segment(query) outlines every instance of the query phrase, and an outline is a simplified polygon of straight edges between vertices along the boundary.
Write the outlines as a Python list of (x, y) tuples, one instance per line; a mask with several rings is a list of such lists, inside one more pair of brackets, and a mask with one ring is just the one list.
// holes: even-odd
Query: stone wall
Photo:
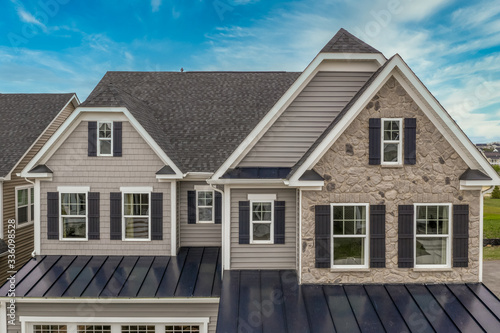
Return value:
[[(460, 191), (459, 177), (468, 167), (451, 146), (397, 81), (392, 76), (316, 165), (313, 169), (323, 176), (326, 181), (322, 191), (302, 191), (302, 283), (395, 283), (418, 282), (477, 282), (479, 270), (479, 215), (480, 191)], [(386, 205), (386, 268), (341, 272), (323, 268), (319, 269), (315, 268), (314, 233), (314, 206), (328, 203), (365, 203)], [(415, 203), (446, 203), (470, 205), (469, 253), (469, 264), (467, 268), (455, 268), (437, 271), (426, 271), (398, 268), (397, 244), (398, 240), (398, 205)], [(369, 118), (417, 118), (417, 164), (397, 167), (376, 166), (368, 164)]]

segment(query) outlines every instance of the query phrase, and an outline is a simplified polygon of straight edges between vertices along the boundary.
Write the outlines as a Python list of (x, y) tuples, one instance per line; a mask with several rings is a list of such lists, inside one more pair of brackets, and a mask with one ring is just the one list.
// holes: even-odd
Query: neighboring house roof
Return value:
[(184, 172), (213, 172), (220, 166), (293, 83), (300, 74), (293, 72), (108, 72), (81, 107), (126, 107), (180, 169)]
[(500, 159), (500, 153), (496, 152), (484, 152), (484, 153), (487, 158), (494, 159)]
[[(177, 256), (85, 256), (63, 255), (38, 256), (32, 259), (22, 267), (16, 275), (16, 297), (41, 297), (52, 298), (56, 297), (67, 298), (83, 297), (88, 298), (143, 298), (202, 297), (219, 297), (221, 288), (221, 260), (220, 247), (198, 247), (196, 248), (181, 248)], [(0, 297), (6, 297), (10, 286), (6, 283), (0, 290)]]
[(381, 53), (381, 52), (359, 39), (344, 29), (342, 27), (336, 34), (324, 47), (320, 52), (333, 53)]
[(458, 330), (463, 332), (482, 331), (497, 331), (500, 326), (500, 302), (482, 283), (468, 284), (403, 284), (299, 285), (295, 271), (260, 270), (256, 271), (249, 270), (245, 271), (232, 270), (225, 273), (217, 323), (217, 332), (312, 332), (449, 332)]
[(69, 93), (65, 94), (0, 94), (0, 177), (4, 177), (8, 175), (20, 160), (46, 129), (65, 106), (75, 97), (75, 93)]

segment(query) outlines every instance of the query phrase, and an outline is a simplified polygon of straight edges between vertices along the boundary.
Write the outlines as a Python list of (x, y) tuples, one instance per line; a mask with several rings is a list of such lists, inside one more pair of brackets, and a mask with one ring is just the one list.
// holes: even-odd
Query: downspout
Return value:
[[(222, 195), (221, 210), (221, 226), (222, 240), (221, 255), (224, 256), (224, 250), (227, 245), (226, 242), (226, 238), (224, 225), (225, 219), (224, 220), (225, 213), (224, 215), (225, 209), (224, 211), (225, 206), (224, 199), (224, 191), (220, 190), (215, 186), (217, 185), (209, 184), (211, 188), (218, 192)], [(221, 278), (223, 277), (224, 271), (224, 258), (221, 258)]]
[[(27, 177), (24, 177), (24, 180), (29, 183), (33, 185), (33, 190), (34, 190), (36, 185), (35, 182), (30, 181)], [(34, 250), (31, 254), (32, 257), (34, 258), (36, 255), (36, 251), (34, 248)], [(34, 238), (37, 237), (36, 233), (34, 233)], [(34, 206), (36, 205), (34, 202)], [(33, 215), (33, 212), (32, 213)]]
[(486, 189), (480, 191), (480, 207), (479, 216), (480, 220), (479, 241), (479, 272), (478, 279), (479, 277), (479, 282), (482, 282), (483, 278), (483, 253), (484, 239), (483, 241), (484, 233), (484, 229), (483, 231), (484, 225), (483, 217), (484, 211), (484, 193), (493, 187), (494, 186), (491, 186)]

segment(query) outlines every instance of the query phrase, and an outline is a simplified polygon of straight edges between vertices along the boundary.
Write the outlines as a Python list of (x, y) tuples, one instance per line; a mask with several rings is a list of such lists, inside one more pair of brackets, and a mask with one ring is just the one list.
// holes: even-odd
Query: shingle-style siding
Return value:
[[(123, 157), (87, 157), (87, 122), (81, 122), (74, 131), (46, 163), (53, 172), (53, 181), (41, 182), (41, 254), (76, 254), (111, 255), (115, 254), (124, 255), (170, 255), (170, 210), (170, 194), (171, 184), (167, 182), (158, 182), (154, 174), (165, 165), (149, 146), (128, 122), (123, 122)], [(110, 240), (110, 192), (120, 192), (121, 186), (153, 186), (153, 192), (163, 192), (163, 240), (158, 240), (145, 243), (132, 241)], [(47, 192), (56, 192), (58, 186), (90, 186), (91, 192), (100, 192), (100, 240), (78, 241), (47, 240)]]
[(184, 247), (187, 246), (221, 246), (222, 241), (221, 238), (221, 224), (204, 223), (188, 224), (188, 212), (187, 199), (188, 191), (193, 191), (196, 184), (197, 185), (207, 185), (207, 182), (197, 182), (187, 181), (178, 183), (180, 190), (178, 198), (179, 206), (180, 239), (180, 246)]
[(363, 85), (373, 73), (369, 72), (342, 72), (320, 71), (316, 75), (250, 151), (239, 164), (240, 167), (260, 166), (291, 167), (296, 163)]
[[(64, 121), (75, 109), (72, 103), (69, 103), (59, 114), (41, 136), (38, 140), (15, 168), (11, 174), (11, 180), (3, 183), (3, 233), (7, 236), (8, 220), (16, 218), (16, 206), (15, 202), (16, 198), (15, 187), (22, 186), (28, 186), (32, 185), (23, 178), (17, 177), (16, 174), (22, 171), (22, 170), (47, 141), (51, 136), (60, 126)], [(34, 236), (33, 223), (22, 227), (16, 230), (16, 268), (20, 268), (23, 264), (29, 260), (34, 249)], [(0, 258), (0, 280), (5, 281), (7, 269), (7, 256)]]
[[(231, 189), (231, 269), (296, 269), (296, 232), (297, 228), (296, 219), (296, 189)], [(248, 201), (248, 194), (277, 194), (276, 200), (285, 201), (285, 244), (239, 244), (239, 201)]]
[[(195, 318), (205, 317), (209, 317), (209, 327), (208, 332), (215, 333), (219, 303), (211, 304), (161, 304), (157, 303), (153, 304), (114, 304), (108, 303), (104, 300), (94, 302), (88, 301), (81, 304), (65, 304), (55, 303), (48, 306), (40, 306), (40, 303), (28, 303), (16, 304), (16, 315), (18, 319), (21, 316), (48, 317), (52, 317), (56, 314), (61, 317), (67, 317), (71, 320), (77, 318), (81, 318), (81, 323), (100, 323), (99, 318), (113, 317), (124, 318), (122, 323), (126, 323), (126, 318), (136, 317), (143, 318), (146, 324), (148, 318), (156, 317), (160, 318), (191, 317)], [(22, 331), (20, 325), (17, 320), (15, 325), (9, 325), (7, 333), (18, 333)]]

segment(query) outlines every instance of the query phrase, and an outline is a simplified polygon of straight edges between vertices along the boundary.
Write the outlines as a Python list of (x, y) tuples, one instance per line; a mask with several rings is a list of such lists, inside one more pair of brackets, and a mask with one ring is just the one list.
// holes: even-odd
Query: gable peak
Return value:
[(346, 30), (341, 28), (327, 44), (323, 48), (320, 52), (323, 53), (382, 53), (366, 43), (353, 35)]

